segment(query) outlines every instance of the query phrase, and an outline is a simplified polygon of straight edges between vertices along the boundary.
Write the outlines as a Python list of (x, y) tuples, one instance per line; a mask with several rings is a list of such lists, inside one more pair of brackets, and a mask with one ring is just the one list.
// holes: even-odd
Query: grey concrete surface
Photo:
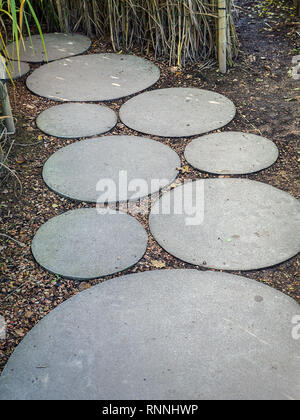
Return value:
[(0, 79), (8, 81), (9, 80), (15, 80), (22, 77), (28, 73), (31, 67), (27, 64), (29, 63), (21, 62), (20, 63), (13, 61), (9, 62), (11, 63), (6, 63), (7, 68), (6, 68), (4, 77), (1, 76)]
[(70, 211), (51, 219), (38, 230), (32, 242), (32, 253), (37, 262), (48, 271), (66, 278), (78, 280), (89, 280), (123, 271), (138, 262), (143, 256), (146, 250), (148, 239), (147, 233), (138, 221), (124, 213), (115, 213), (99, 214), (96, 209), (90, 208)]
[[(169, 147), (157, 141), (140, 137), (128, 136), (105, 136), (107, 137), (94, 138), (74, 143), (59, 150), (48, 159), (43, 170), (43, 178), (49, 188), (61, 195), (75, 200), (87, 202), (112, 203), (119, 201), (136, 201), (141, 198), (158, 191), (163, 186), (171, 184), (178, 174), (177, 168), (181, 165), (179, 156)], [(159, 183), (152, 183), (157, 179)]]
[(300, 250), (300, 202), (287, 193), (266, 184), (245, 179), (210, 179), (191, 182), (177, 188), (166, 194), (153, 206), (149, 221), (152, 234), (159, 244), (171, 254), (184, 261), (196, 265), (225, 270), (252, 270), (269, 267), (283, 262), (296, 255)]
[[(40, 35), (33, 35), (30, 40), (30, 37), (24, 38), (24, 46), (23, 42), (19, 41), (19, 46), (20, 60), (26, 62), (37, 63), (57, 60), (68, 57), (84, 53), (91, 47), (91, 40), (86, 36), (78, 34), (49, 33), (43, 35), (46, 49), (46, 53)], [(18, 59), (16, 42), (15, 42), (8, 45), (7, 50), (11, 59), (16, 60)]]
[(215, 92), (193, 88), (167, 88), (143, 93), (127, 101), (120, 109), (120, 117), (123, 123), (129, 127), (139, 132), (164, 137), (188, 137), (208, 132), (226, 125), (234, 118), (236, 111), (234, 104), (226, 97)]
[(80, 101), (84, 102), (95, 101), (104, 101), (118, 99), (141, 91), (149, 87), (157, 82), (160, 76), (160, 72), (159, 68), (149, 61), (133, 55), (111, 54), (91, 54), (57, 61), (44, 65), (34, 71), (27, 79), (27, 87), (35, 94), (57, 101)]
[(278, 158), (279, 154), (278, 148), (272, 141), (260, 136), (252, 134), (239, 132), (224, 132), (220, 133), (216, 133), (201, 137), (192, 141), (187, 147), (185, 151), (185, 159), (195, 168), (205, 172), (217, 174), (244, 174), (253, 173), (267, 168), (274, 164)]
[(292, 333), (292, 321), (299, 312), (299, 305), (289, 297), (256, 281), (233, 275), (192, 270), (163, 270), (132, 275), (113, 279), (78, 294), (61, 305), (44, 318), (25, 338), (12, 355), (0, 379), (0, 399), (15, 400), (187, 400), (219, 399), (224, 400), (281, 400), (300, 399), (299, 378), (300, 374), (299, 355), (299, 342), (294, 339)]
[(42, 112), (38, 117), (36, 123), (40, 130), (49, 135), (60, 138), (72, 138), (89, 137), (105, 133), (111, 130), (117, 123), (117, 116), (114, 111), (107, 107), (95, 104), (73, 103), (65, 103), (65, 104), (54, 106)]

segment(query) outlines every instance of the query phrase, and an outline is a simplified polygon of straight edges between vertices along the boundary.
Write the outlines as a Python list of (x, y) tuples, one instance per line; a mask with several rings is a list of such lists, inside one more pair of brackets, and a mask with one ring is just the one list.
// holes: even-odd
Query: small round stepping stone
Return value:
[(41, 113), (38, 117), (36, 122), (39, 129), (49, 135), (62, 138), (73, 138), (88, 137), (108, 132), (117, 124), (117, 117), (114, 111), (105, 106), (92, 104), (70, 103), (65, 103), (65, 104), (54, 106)]
[[(30, 40), (30, 37), (24, 38), (24, 48), (23, 46), (23, 42), (19, 42), (20, 61), (36, 63), (58, 60), (64, 58), (84, 53), (91, 47), (91, 40), (86, 36), (78, 34), (50, 33), (43, 35), (46, 48), (46, 54), (45, 52), (43, 43), (40, 35), (33, 35)], [(16, 60), (18, 59), (17, 53), (16, 42), (9, 44), (7, 48), (10, 58)]]
[(299, 378), (300, 374), (299, 355), (299, 343), (292, 335), (292, 321), (299, 312), (299, 305), (289, 297), (265, 285), (246, 278), (222, 273), (204, 272), (193, 270), (160, 270), (115, 278), (80, 293), (60, 305), (35, 326), (17, 348), (8, 362), (0, 379), (0, 400), (222, 400), (300, 400)]
[(295, 256), (300, 250), (300, 203), (290, 195), (267, 184), (243, 179), (211, 179), (187, 183), (164, 195), (152, 208), (150, 219), (150, 229), (157, 242), (172, 255), (186, 262), (196, 265), (225, 270), (252, 270), (269, 267), (283, 262)]
[(157, 82), (160, 76), (160, 71), (158, 67), (149, 61), (133, 55), (107, 54), (92, 54), (90, 55), (80, 56), (57, 61), (42, 66), (34, 71), (27, 79), (27, 87), (35, 94), (57, 101), (75, 101), (82, 102), (115, 100), (136, 93), (145, 89)]
[(234, 118), (236, 111), (234, 104), (224, 96), (214, 92), (210, 91), (193, 88), (170, 88), (147, 92), (139, 95), (126, 102), (121, 108), (120, 113), (120, 117), (123, 123), (133, 129), (140, 132), (163, 137), (188, 137), (208, 132), (226, 125)]
[(259, 171), (269, 167), (277, 161), (279, 154), (278, 148), (273, 142), (263, 137), (252, 134), (239, 132), (222, 132), (201, 137), (192, 141), (187, 147), (185, 151), (185, 159), (195, 168), (205, 172), (217, 174), (247, 174)]
[(7, 80), (5, 81), (12, 80), (10, 79), (15, 80), (22, 77), (27, 74), (30, 70), (30, 66), (27, 63), (23, 62), (18, 63), (14, 61), (9, 62), (11, 63), (6, 63), (7, 68), (5, 78), (1, 80)]
[(128, 136), (109, 136), (101, 138), (94, 138), (74, 143), (59, 150), (48, 159), (43, 170), (43, 179), (50, 189), (65, 197), (84, 202), (113, 203), (121, 201), (136, 201), (141, 198), (157, 192), (162, 188), (172, 183), (177, 176), (180, 163), (179, 156), (169, 147), (157, 141), (140, 137)]
[(39, 229), (32, 242), (32, 253), (37, 262), (48, 271), (66, 278), (78, 280), (90, 280), (122, 271), (136, 264), (143, 256), (146, 250), (148, 238), (146, 232), (139, 222), (126, 214), (107, 210), (106, 214), (101, 214), (94, 209), (81, 209), (67, 212), (50, 220)]

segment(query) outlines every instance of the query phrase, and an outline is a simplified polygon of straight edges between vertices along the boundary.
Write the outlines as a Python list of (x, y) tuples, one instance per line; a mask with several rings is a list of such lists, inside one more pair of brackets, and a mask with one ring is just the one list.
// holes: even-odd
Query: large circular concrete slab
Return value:
[(136, 93), (145, 89), (157, 82), (160, 76), (160, 72), (159, 68), (149, 61), (133, 55), (105, 54), (92, 54), (78, 57), (69, 58), (44, 65), (34, 71), (27, 80), (27, 87), (35, 94), (57, 101), (103, 101), (121, 98)]
[(292, 335), (293, 321), (299, 312), (299, 305), (290, 298), (277, 291), (257, 282), (241, 277), (222, 273), (202, 272), (194, 270), (165, 270), (137, 274), (113, 279), (79, 294), (62, 304), (42, 320), (25, 338), (12, 355), (0, 379), (0, 399), (7, 400), (228, 400), (277, 400), (300, 399), (299, 378), (300, 374), (299, 355), (299, 343)]
[[(40, 35), (34, 35), (29, 38), (24, 38), (24, 43), (19, 40), (19, 52), (21, 61), (35, 63), (52, 61), (84, 53), (91, 47), (91, 40), (86, 36), (78, 34), (51, 33), (43, 35), (46, 49), (46, 53)], [(16, 60), (18, 59), (16, 42), (9, 44), (7, 48), (10, 58)]]
[(23, 62), (17, 63), (19, 62), (12, 61), (8, 63), (6, 63), (7, 68), (6, 70), (4, 79), (0, 79), (3, 80), (15, 80), (22, 77), (27, 74), (30, 70), (30, 66), (27, 63)]
[(136, 201), (141, 198), (157, 192), (163, 187), (172, 183), (178, 173), (177, 169), (180, 164), (180, 160), (177, 154), (169, 147), (159, 142), (149, 139), (130, 136), (108, 136), (101, 138), (94, 138), (74, 143), (57, 151), (46, 163), (43, 170), (43, 177), (46, 184), (55, 192), (65, 197), (84, 202), (112, 203), (122, 201)]
[(256, 172), (269, 167), (278, 159), (279, 153), (278, 149), (273, 142), (263, 137), (252, 134), (239, 132), (222, 132), (204, 136), (192, 141), (187, 147), (185, 151), (185, 159), (194, 167), (205, 172), (217, 174), (246, 174)]
[(131, 99), (122, 106), (120, 112), (120, 117), (123, 123), (129, 127), (140, 132), (165, 137), (187, 137), (208, 132), (226, 125), (234, 118), (236, 111), (234, 104), (224, 96), (210, 91), (192, 88), (171, 88), (151, 91), (141, 94)]
[(109, 211), (105, 214), (101, 214), (95, 209), (80, 209), (71, 211), (51, 219), (38, 230), (32, 242), (32, 253), (37, 262), (48, 271), (66, 278), (80, 280), (89, 280), (119, 272), (131, 267), (142, 258), (146, 250), (148, 238), (146, 232), (139, 222), (127, 214)]
[(64, 104), (55, 106), (46, 110), (39, 115), (36, 122), (39, 129), (45, 133), (54, 137), (69, 138), (73, 138), (88, 137), (105, 133), (111, 130), (117, 124), (117, 117), (114, 111), (107, 107), (94, 104), (74, 103), (66, 103)]
[(160, 245), (174, 256), (186, 262), (196, 265), (225, 270), (252, 270), (272, 266), (283, 262), (296, 255), (300, 250), (300, 203), (290, 195), (269, 185), (244, 179), (212, 179), (186, 183), (166, 194), (153, 206), (150, 218), (150, 228), (153, 235)]

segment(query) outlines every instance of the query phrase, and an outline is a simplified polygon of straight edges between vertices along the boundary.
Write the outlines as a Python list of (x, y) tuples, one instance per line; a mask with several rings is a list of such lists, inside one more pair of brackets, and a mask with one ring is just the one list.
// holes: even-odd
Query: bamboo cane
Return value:
[(222, 74), (227, 72), (227, 15), (226, 0), (218, 0), (218, 19), (219, 39), (218, 52), (219, 64), (219, 68)]
[[(190, 62), (203, 61), (217, 56), (225, 62), (222, 67), (222, 71), (226, 71), (226, 60), (228, 64), (232, 63), (230, 48), (236, 53), (234, 32), (230, 9), (232, 0), (80, 0), (49, 0), (43, 3), (45, 8), (43, 17), (48, 9), (52, 12), (45, 15), (48, 22), (54, 19), (55, 30), (63, 30), (68, 24), (73, 31), (79, 30), (88, 34), (92, 32), (99, 36), (110, 35), (114, 51), (129, 51), (137, 47), (143, 52), (152, 51), (156, 57), (165, 57), (171, 65), (183, 66)], [(222, 50), (219, 54), (218, 49)]]
[(299, 18), (300, 16), (300, 0), (294, 0), (294, 4), (296, 8), (296, 13)]

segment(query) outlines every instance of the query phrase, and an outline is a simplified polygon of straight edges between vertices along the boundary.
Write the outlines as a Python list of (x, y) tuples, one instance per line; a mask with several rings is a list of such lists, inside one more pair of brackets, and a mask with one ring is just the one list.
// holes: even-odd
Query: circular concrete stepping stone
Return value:
[(65, 213), (50, 220), (39, 229), (32, 242), (32, 253), (37, 262), (48, 271), (66, 278), (78, 280), (90, 280), (122, 271), (136, 264), (142, 257), (146, 250), (148, 238), (146, 232), (139, 222), (127, 214), (109, 211), (105, 214), (101, 214), (95, 209), (80, 209)]
[(27, 63), (23, 62), (18, 63), (14, 61), (10, 61), (12, 62), (6, 64), (7, 68), (6, 73), (4, 80), (15, 80), (22, 77), (27, 74), (30, 70), (30, 66)]
[(65, 103), (65, 104), (54, 106), (41, 113), (38, 117), (36, 122), (39, 129), (49, 135), (62, 138), (73, 138), (88, 137), (108, 132), (117, 124), (117, 117), (114, 111), (107, 107), (93, 104), (69, 103)]
[[(34, 35), (30, 38), (24, 38), (25, 49), (22, 43), (19, 41), (20, 60), (26, 62), (38, 63), (56, 60), (84, 53), (91, 47), (91, 40), (86, 36), (78, 34), (50, 33), (43, 35), (46, 48), (47, 56), (45, 52), (42, 40), (40, 35)], [(11, 59), (17, 60), (17, 53), (16, 44), (15, 42), (8, 45), (8, 53)]]
[(193, 270), (161, 270), (116, 278), (78, 294), (59, 306), (43, 319), (25, 338), (12, 355), (0, 379), (0, 399), (7, 400), (229, 400), (277, 400), (300, 399), (299, 378), (300, 374), (299, 355), (299, 342), (292, 337), (292, 321), (299, 312), (299, 305), (289, 297), (260, 283), (241, 277), (222, 273), (204, 272)]
[(187, 137), (208, 132), (226, 125), (234, 118), (236, 111), (234, 104), (224, 96), (210, 91), (192, 88), (171, 88), (151, 91), (141, 94), (131, 99), (122, 106), (120, 112), (120, 117), (123, 123), (135, 130), (144, 133), (165, 137)]
[(69, 58), (44, 65), (34, 71), (27, 80), (27, 86), (33, 93), (53, 100), (62, 101), (103, 101), (121, 98), (136, 93), (145, 89), (157, 82), (160, 76), (160, 69), (152, 63), (139, 57), (131, 55), (107, 54), (92, 54), (78, 57)]
[(185, 151), (185, 158), (193, 167), (205, 172), (217, 174), (246, 174), (259, 171), (269, 167), (277, 161), (279, 152), (275, 144), (271, 141), (263, 137), (252, 134), (239, 132), (222, 132), (204, 136), (192, 141), (187, 147)]
[(162, 187), (171, 184), (178, 174), (177, 169), (180, 165), (180, 160), (177, 154), (169, 147), (157, 141), (144, 138), (129, 136), (109, 136), (101, 138), (94, 138), (74, 143), (57, 151), (46, 163), (43, 170), (43, 179), (50, 189), (61, 195), (75, 200), (87, 202), (112, 203), (120, 201), (134, 201), (159, 191)]
[(187, 183), (164, 195), (152, 208), (150, 219), (150, 229), (157, 242), (172, 255), (188, 263), (206, 267), (227, 270), (253, 270), (272, 266), (283, 262), (296, 255), (300, 250), (300, 203), (290, 195), (269, 185), (244, 179), (211, 179)]

